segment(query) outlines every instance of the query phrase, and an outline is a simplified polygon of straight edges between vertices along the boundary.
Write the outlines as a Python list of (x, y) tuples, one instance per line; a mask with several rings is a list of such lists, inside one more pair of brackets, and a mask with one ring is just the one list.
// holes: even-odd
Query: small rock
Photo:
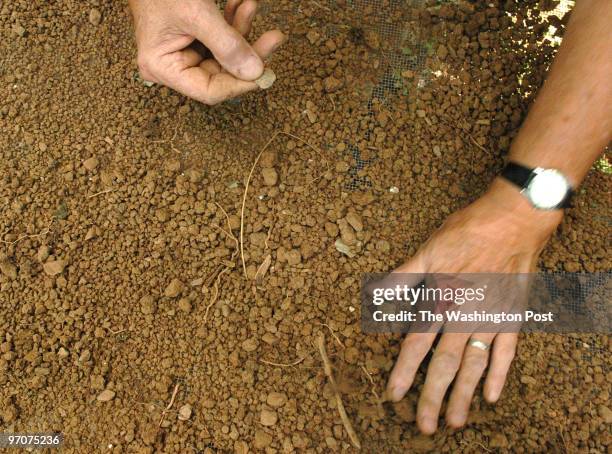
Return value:
[(96, 238), (100, 236), (101, 232), (98, 226), (93, 226), (88, 229), (88, 230), (85, 237), (85, 241), (88, 241)]
[(339, 238), (335, 241), (335, 248), (341, 253), (348, 256), (350, 258), (356, 257), (355, 256), (355, 252)]
[(329, 76), (323, 81), (324, 88), (327, 93), (331, 93), (335, 92), (339, 90), (344, 86), (344, 82), (338, 79), (333, 76)]
[(190, 313), (192, 309), (192, 306), (190, 302), (187, 298), (183, 298), (179, 300), (178, 307), (180, 310), (186, 313)]
[(60, 347), (57, 354), (59, 358), (63, 359), (69, 356), (69, 352), (64, 347)]
[(157, 308), (156, 302), (153, 296), (149, 295), (144, 295), (140, 300), (140, 304), (141, 312), (145, 315), (150, 315), (155, 313)]
[(333, 223), (329, 222), (328, 221), (325, 225), (325, 229), (328, 235), (333, 238), (337, 237), (339, 233), (339, 229), (337, 225)]
[(266, 68), (261, 77), (254, 81), (260, 89), (268, 89), (273, 86), (277, 78), (273, 70), (269, 68)]
[(42, 263), (46, 261), (50, 254), (50, 248), (46, 245), (41, 245), (38, 250), (37, 255), (37, 260)]
[(489, 442), (489, 447), (492, 448), (499, 448), (503, 449), (508, 447), (509, 443), (505, 434), (501, 433), (495, 433), (490, 437)]
[(181, 407), (180, 408), (178, 412), (178, 419), (182, 421), (186, 421), (189, 420), (192, 414), (192, 409), (191, 405), (187, 404), (186, 404)]
[(56, 260), (44, 263), (43, 269), (46, 274), (50, 276), (54, 276), (60, 274), (64, 271), (66, 264), (65, 260)]
[(19, 24), (15, 24), (13, 27), (13, 32), (20, 37), (24, 37), (26, 33), (26, 29), (22, 26)]
[(292, 266), (298, 265), (302, 262), (302, 257), (300, 251), (296, 249), (292, 249), (294, 250), (287, 251), (285, 254), (285, 260), (286, 258), (288, 264)]
[(569, 262), (564, 262), (564, 267), (565, 271), (574, 273), (580, 271), (581, 267), (579, 262), (573, 261), (567, 261)]
[(101, 23), (101, 19), (102, 17), (101, 13), (98, 9), (94, 8), (90, 10), (89, 17), (89, 21), (93, 26), (97, 26)]
[(356, 238), (355, 233), (352, 227), (351, 227), (346, 219), (341, 219), (337, 221), (342, 241), (347, 245), (352, 247), (356, 242)]
[(306, 37), (310, 43), (312, 45), (316, 44), (320, 38), (320, 35), (316, 30), (312, 29), (306, 34)]
[(115, 397), (115, 392), (107, 389), (103, 391), (97, 396), (97, 400), (100, 402), (107, 402), (111, 400)]
[(260, 158), (259, 163), (260, 164), (262, 168), (273, 168), (277, 162), (277, 153), (272, 151), (267, 151), (263, 152)]
[(93, 171), (94, 170), (98, 167), (99, 163), (98, 159), (95, 157), (91, 157), (83, 162), (83, 166), (89, 171)]
[(255, 351), (258, 347), (258, 342), (256, 338), (249, 338), (242, 343), (242, 347), (245, 351), (250, 352), (251, 352)]
[(277, 408), (281, 407), (287, 402), (287, 398), (286, 394), (282, 393), (275, 392), (271, 392), (267, 397), (266, 403), (272, 407)]
[(606, 424), (612, 424), (612, 411), (606, 406), (602, 404), (602, 405), (599, 406), (598, 411), (599, 414), (603, 419)]
[(277, 184), (278, 180), (278, 174), (274, 168), (263, 168), (262, 170), (262, 174), (264, 182), (264, 185), (269, 186), (274, 186)]
[(164, 294), (166, 297), (173, 298), (177, 297), (182, 291), (183, 289), (183, 282), (176, 278), (174, 278), (166, 288)]
[(0, 272), (4, 275), (9, 279), (14, 281), (17, 277), (17, 268), (14, 264), (7, 260), (3, 260), (0, 264)]
[(363, 223), (361, 218), (357, 213), (353, 212), (349, 212), (346, 217), (347, 222), (351, 225), (356, 232), (360, 232), (363, 231)]
[(526, 375), (522, 375), (520, 378), (520, 382), (527, 385), (533, 385), (537, 384), (537, 380), (534, 378), (530, 376)]
[(272, 437), (267, 433), (263, 430), (260, 429), (255, 432), (254, 443), (254, 447), (259, 450), (261, 450), (265, 448), (271, 444), (272, 442)]
[(272, 410), (264, 409), (263, 409), (260, 416), (260, 421), (263, 426), (267, 426), (268, 427), (273, 426), (277, 423), (278, 419), (278, 416), (276, 412)]

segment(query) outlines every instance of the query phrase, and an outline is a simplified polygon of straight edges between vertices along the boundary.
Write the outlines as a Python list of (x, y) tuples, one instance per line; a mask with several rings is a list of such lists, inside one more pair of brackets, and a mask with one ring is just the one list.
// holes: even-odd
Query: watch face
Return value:
[(527, 194), (531, 202), (536, 208), (543, 209), (553, 209), (558, 207), (566, 196), (570, 188), (569, 184), (565, 177), (559, 172), (553, 169), (543, 169), (534, 176), (527, 187)]

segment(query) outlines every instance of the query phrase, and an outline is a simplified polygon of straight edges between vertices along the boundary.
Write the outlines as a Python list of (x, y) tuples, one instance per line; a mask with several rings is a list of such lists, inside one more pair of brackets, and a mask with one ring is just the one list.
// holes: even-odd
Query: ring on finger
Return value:
[(490, 348), (490, 344), (487, 343), (477, 339), (471, 338), (470, 338), (468, 342), (468, 345), (479, 349), (483, 351), (488, 351)]

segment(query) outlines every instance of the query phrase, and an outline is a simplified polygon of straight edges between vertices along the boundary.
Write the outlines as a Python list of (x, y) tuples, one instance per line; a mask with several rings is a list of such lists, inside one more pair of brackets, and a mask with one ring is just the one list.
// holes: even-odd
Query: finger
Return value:
[(224, 17), (227, 23), (229, 24), (233, 24), (236, 11), (242, 2), (242, 0), (228, 0), (226, 6), (224, 10)]
[(388, 381), (386, 393), (388, 398), (396, 403), (401, 400), (412, 385), (418, 369), (421, 363), (431, 348), (437, 333), (413, 333), (407, 335), (403, 341), (400, 353)]
[(214, 2), (201, 2), (199, 13), (188, 31), (206, 46), (213, 54), (222, 67), (237, 78), (243, 80), (254, 80), (261, 76), (264, 68), (262, 60), (239, 32), (232, 26), (226, 22), (224, 18), (216, 8)]
[(460, 366), (465, 346), (470, 334), (460, 333), (449, 333), (442, 336), (429, 365), (425, 383), (417, 407), (417, 424), (420, 430), (425, 434), (432, 434), (436, 431), (438, 423), (438, 419), (441, 407), (445, 394), (450, 384), (453, 380)]
[(220, 73), (222, 70), (221, 66), (213, 59), (208, 59), (203, 61), (202, 61), (199, 66), (205, 71), (213, 75)]
[(281, 31), (277, 30), (273, 30), (265, 33), (261, 35), (259, 39), (253, 44), (253, 48), (258, 55), (263, 59), (267, 59), (286, 41), (286, 37)]
[(234, 19), (232, 23), (234, 28), (243, 36), (246, 38), (250, 33), (252, 27), (252, 23), (257, 12), (257, 2), (254, 0), (246, 0), (239, 6), (235, 14)]
[[(459, 372), (456, 378), (446, 411), (446, 421), (451, 427), (458, 428), (464, 425), (467, 420), (470, 407), (474, 393), (487, 366), (489, 356), (489, 352), (468, 344), (465, 349), (462, 360)], [(495, 333), (479, 333), (471, 336), (472, 339), (480, 341), (487, 345), (491, 345), (495, 337)]]
[(243, 81), (238, 79), (227, 73), (211, 74), (198, 65), (197, 67), (185, 68), (160, 81), (163, 83), (189, 97), (208, 105), (214, 105), (228, 99), (236, 97), (258, 88), (254, 82)]
[(506, 380), (509, 369), (516, 352), (516, 348), (518, 340), (518, 333), (499, 333), (495, 339), (491, 356), (491, 364), (485, 381), (484, 390), (484, 397), (488, 402), (493, 403), (499, 399)]
[(194, 48), (189, 47), (181, 51), (179, 51), (182, 56), (183, 61), (181, 62), (181, 66), (186, 67), (190, 67), (199, 65), (203, 60), (202, 56), (198, 50)]

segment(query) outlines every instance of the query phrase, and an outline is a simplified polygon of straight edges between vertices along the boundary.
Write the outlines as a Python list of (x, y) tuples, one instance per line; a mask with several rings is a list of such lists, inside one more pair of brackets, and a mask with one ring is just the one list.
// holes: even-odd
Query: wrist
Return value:
[(552, 234), (561, 222), (563, 217), (563, 210), (559, 210), (549, 211), (536, 209), (530, 203), (521, 193), (519, 188), (502, 178), (499, 177), (494, 180), (489, 189), (483, 197), (487, 201), (497, 210), (502, 210), (508, 218), (520, 225), (524, 228), (531, 232), (539, 232), (547, 237)]

